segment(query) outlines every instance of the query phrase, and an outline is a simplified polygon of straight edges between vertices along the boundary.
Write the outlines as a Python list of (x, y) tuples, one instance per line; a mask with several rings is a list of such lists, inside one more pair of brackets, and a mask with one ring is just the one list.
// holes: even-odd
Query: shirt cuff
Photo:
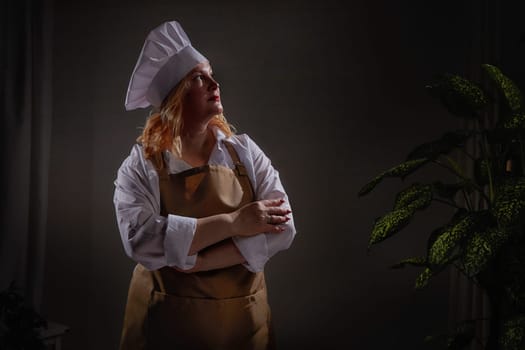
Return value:
[(266, 238), (266, 234), (259, 234), (257, 235), (248, 237), (244, 237), (236, 236), (232, 237), (233, 241), (247, 262), (243, 265), (250, 271), (256, 273), (264, 270), (264, 266), (269, 259), (268, 254), (268, 250)]
[(189, 256), (188, 254), (195, 232), (197, 223), (197, 219), (188, 217), (168, 214), (166, 233), (164, 240), (164, 244), (167, 266), (174, 266), (183, 270), (187, 270), (192, 268), (195, 266), (197, 258), (197, 254)]

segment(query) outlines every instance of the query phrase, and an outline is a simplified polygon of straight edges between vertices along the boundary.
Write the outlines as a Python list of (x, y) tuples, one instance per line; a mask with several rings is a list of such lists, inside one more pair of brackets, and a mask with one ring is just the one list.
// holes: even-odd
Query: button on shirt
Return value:
[[(118, 225), (124, 247), (127, 255), (150, 270), (155, 270), (169, 265), (185, 270), (195, 266), (197, 255), (188, 255), (198, 220), (194, 218), (170, 214), (166, 217), (160, 215), (160, 195), (158, 174), (152, 163), (145, 159), (140, 145), (135, 145), (119, 169), (115, 185), (114, 201)], [(221, 141), (226, 140), (232, 143), (247, 171), (255, 193), (256, 200), (284, 198), (285, 202), (282, 207), (290, 209), (288, 198), (280, 181), (278, 171), (274, 169), (269, 159), (250, 137), (245, 134), (237, 135), (227, 138), (218, 128), (214, 128), (215, 136), (217, 141), (211, 154), (208, 164), (225, 166), (234, 169), (233, 162), (227, 150)], [(289, 247), (296, 233), (291, 213), (290, 220), (283, 225), (284, 231), (280, 233), (264, 233), (248, 237), (233, 236), (233, 241), (247, 262), (243, 265), (252, 272), (262, 271), (266, 262), (276, 253)], [(193, 167), (167, 151), (162, 154), (171, 174), (179, 173)]]

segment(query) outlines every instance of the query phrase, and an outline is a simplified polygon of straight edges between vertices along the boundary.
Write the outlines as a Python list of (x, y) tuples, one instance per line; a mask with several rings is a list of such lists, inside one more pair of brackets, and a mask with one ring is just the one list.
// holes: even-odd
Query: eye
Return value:
[(197, 80), (202, 80), (204, 79), (204, 75), (203, 74), (199, 74), (193, 77), (195, 78), (192, 79)]

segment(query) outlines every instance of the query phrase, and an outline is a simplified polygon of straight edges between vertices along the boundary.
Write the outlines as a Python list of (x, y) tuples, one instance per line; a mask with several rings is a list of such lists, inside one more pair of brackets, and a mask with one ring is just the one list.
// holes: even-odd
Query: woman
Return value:
[(129, 290), (120, 349), (269, 349), (274, 347), (263, 269), (269, 258), (279, 251), (289, 248), (295, 234), (289, 203), (276, 171), (259, 147), (246, 135), (234, 135), (222, 113), (219, 84), (215, 81), (209, 61), (195, 49), (178, 23), (173, 21), (165, 23), (151, 31), (147, 38), (130, 81), (126, 98), (126, 110), (153, 106), (157, 111), (150, 116), (138, 141), (118, 171), (114, 200), (119, 228), (126, 253), (138, 263), (134, 271)]

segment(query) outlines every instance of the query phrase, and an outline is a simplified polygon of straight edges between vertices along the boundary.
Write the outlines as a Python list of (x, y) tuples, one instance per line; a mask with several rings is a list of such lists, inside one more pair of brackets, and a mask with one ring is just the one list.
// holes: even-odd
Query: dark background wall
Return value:
[[(123, 253), (112, 207), (113, 182), (119, 165), (127, 155), (148, 113), (144, 111), (125, 112), (123, 104), (127, 83), (147, 33), (163, 21), (176, 19), (182, 24), (195, 46), (211, 60), (222, 89), (226, 117), (240, 132), (249, 134), (272, 159), (291, 198), (298, 233), (293, 247), (273, 258), (266, 270), (278, 342), (282, 349), (320, 348), (393, 349), (421, 349), (424, 336), (446, 328), (448, 313), (448, 277), (446, 273), (433, 280), (427, 290), (415, 292), (413, 286), (417, 270), (390, 271), (387, 267), (405, 257), (423, 253), (424, 237), (434, 224), (444, 223), (448, 209), (436, 205), (432, 212), (421, 214), (407, 231), (367, 253), (367, 242), (373, 219), (390, 209), (399, 181), (387, 181), (376, 192), (360, 200), (356, 195), (360, 187), (376, 174), (402, 161), (413, 146), (439, 136), (443, 131), (457, 127), (457, 120), (447, 115), (423, 89), (435, 73), (448, 72), (462, 73), (469, 69), (475, 29), (471, 2), (447, 0), (438, 2), (404, 1), (277, 1), (273, 2), (215, 1), (106, 1), (77, 2), (54, 0), (53, 77), (54, 110), (49, 197), (50, 196), (43, 310), (49, 318), (72, 327), (64, 342), (64, 349), (113, 349), (117, 347), (130, 274), (134, 265)], [(436, 169), (428, 169), (426, 175), (437, 174)]]

